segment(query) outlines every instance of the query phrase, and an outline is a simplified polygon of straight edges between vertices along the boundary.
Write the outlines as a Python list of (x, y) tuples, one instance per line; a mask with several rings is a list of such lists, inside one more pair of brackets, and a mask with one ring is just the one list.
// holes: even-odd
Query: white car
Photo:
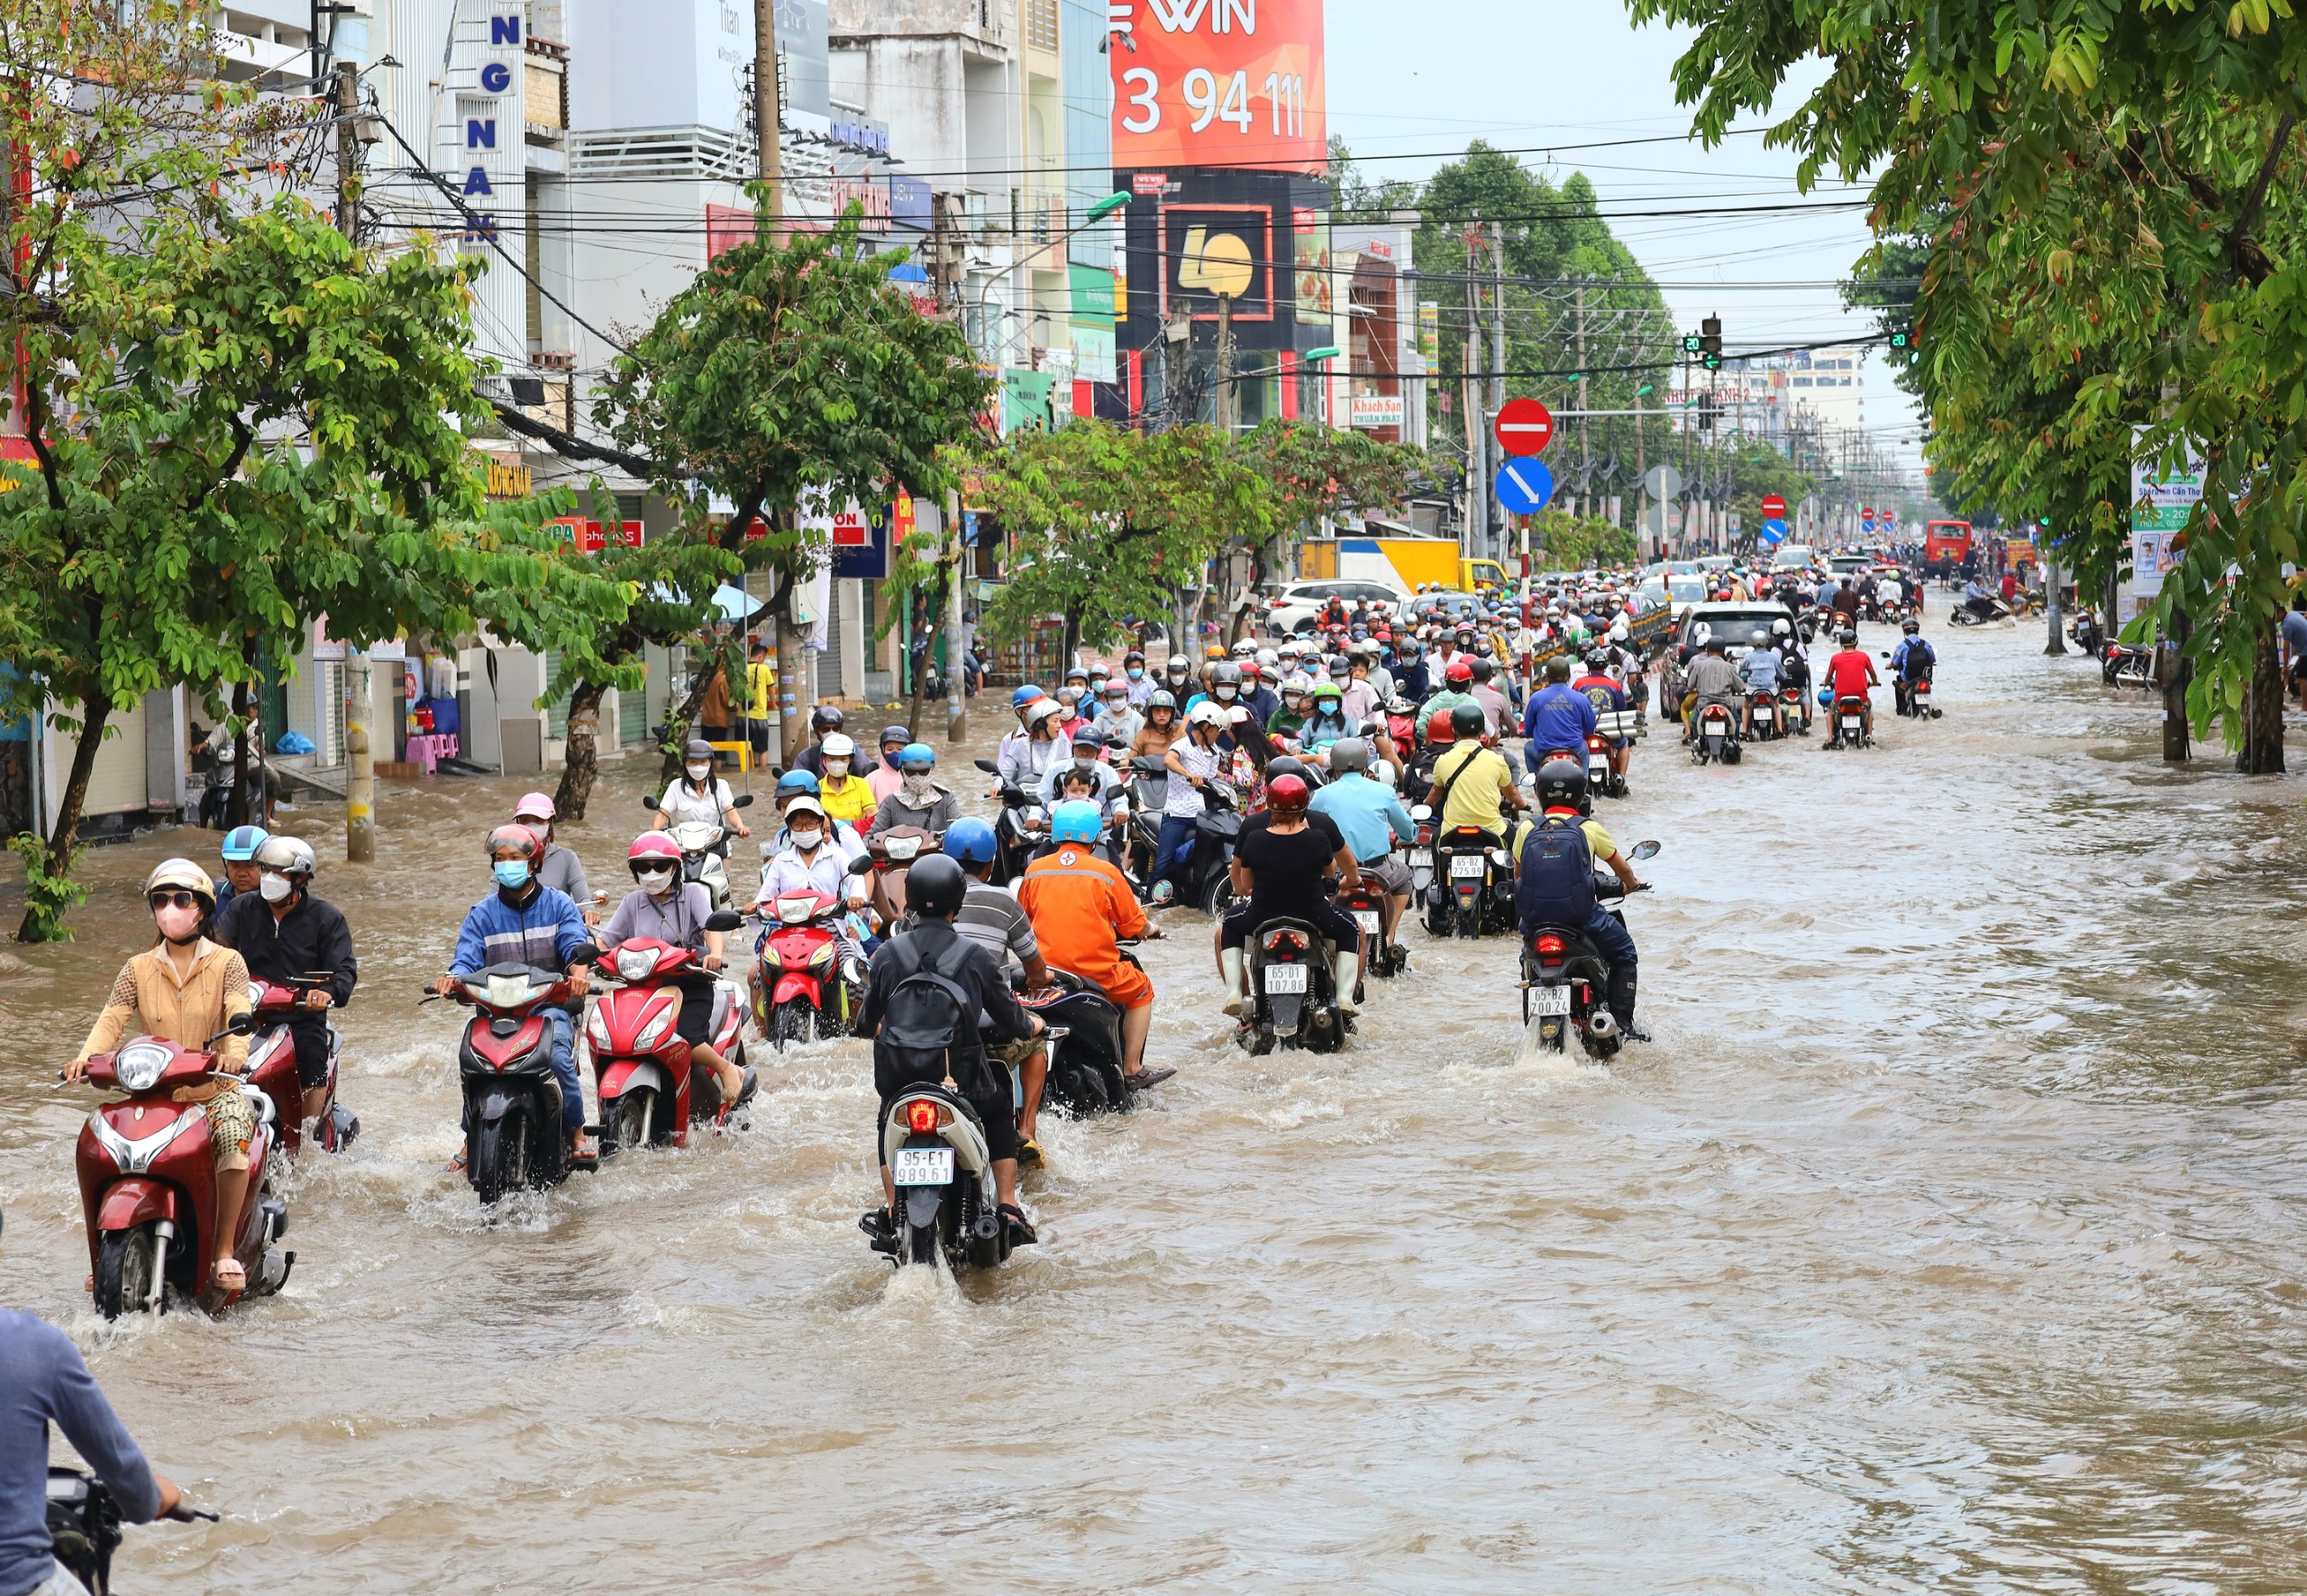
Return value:
[(1263, 625), (1273, 636), (1290, 636), (1314, 632), (1320, 612), (1333, 596), (1341, 599), (1350, 612), (1358, 601), (1366, 601), (1372, 613), (1392, 616), (1409, 597), (1399, 588), (1364, 579), (1309, 579), (1286, 585), (1264, 600)]

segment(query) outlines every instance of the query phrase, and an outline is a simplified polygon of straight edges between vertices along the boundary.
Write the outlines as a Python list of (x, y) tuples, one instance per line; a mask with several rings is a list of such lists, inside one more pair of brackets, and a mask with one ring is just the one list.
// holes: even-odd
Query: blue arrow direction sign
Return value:
[(1788, 534), (1788, 529), (1783, 520), (1773, 519), (1764, 523), (1760, 533), (1761, 541), (1766, 545), (1775, 545), (1784, 541)]
[(1500, 469), (1495, 491), (1501, 506), (1510, 513), (1526, 515), (1539, 512), (1551, 497), (1555, 485), (1550, 470), (1536, 458), (1518, 458), (1504, 462)]

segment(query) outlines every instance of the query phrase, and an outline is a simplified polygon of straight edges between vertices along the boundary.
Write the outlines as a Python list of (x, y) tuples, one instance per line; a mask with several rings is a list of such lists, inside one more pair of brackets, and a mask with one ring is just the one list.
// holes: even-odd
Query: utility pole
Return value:
[[(376, 725), (371, 660), (368, 650), (348, 648), (346, 652), (347, 862), (360, 863), (373, 862), (376, 852), (374, 766), (371, 728)], [(334, 69), (337, 174), (336, 223), (345, 238), (357, 243), (360, 184), (358, 171), (359, 73), (355, 62), (341, 61)]]
[(1483, 433), (1482, 385), (1480, 377), (1479, 334), (1481, 326), (1478, 289), (1473, 251), (1481, 241), (1478, 230), (1471, 229), (1461, 236), (1467, 248), (1465, 283), (1467, 320), (1464, 371), (1464, 428), (1467, 461), (1466, 486), (1467, 497), (1461, 553), (1467, 557), (1485, 557), (1488, 552), (1489, 527), (1486, 479), (1488, 461)]
[[(755, 43), (753, 68), (758, 176), (762, 187), (762, 242), (774, 242), (783, 217), (781, 150), (781, 85), (773, 0), (754, 0)], [(790, 572), (781, 609), (773, 616), (781, 762), (789, 768), (807, 743), (807, 725), (800, 701), (805, 668), (798, 630), (793, 621), (793, 600), (801, 585), (802, 572)]]
[(1234, 343), (1231, 319), (1232, 296), (1220, 294), (1218, 297), (1217, 333), (1218, 388), (1217, 405), (1217, 420), (1220, 431), (1230, 442), (1235, 433), (1234, 403), (1235, 397), (1234, 368)]
[(964, 597), (965, 570), (971, 551), (965, 537), (966, 524), (958, 490), (950, 488), (945, 497), (944, 510), (953, 561), (948, 604), (948, 658), (946, 677), (948, 706), (948, 743), (960, 744), (967, 736)]
[[(1490, 225), (1492, 302), (1491, 371), (1490, 388), (1490, 410), (1492, 415), (1503, 410), (1506, 400), (1507, 335), (1503, 286), (1504, 278), (1503, 235), (1502, 223), (1493, 221)], [(1503, 467), (1502, 444), (1500, 456), (1493, 460), (1489, 454), (1495, 437), (1486, 424), (1482, 431), (1486, 461), (1485, 481), (1494, 479), (1495, 471)], [(1501, 523), (1497, 557), (1502, 564), (1507, 552), (1507, 526)], [(1527, 543), (1527, 524), (1523, 541)]]
[(1574, 284), (1574, 321), (1575, 357), (1578, 363), (1575, 402), (1580, 414), (1578, 418), (1581, 471), (1581, 487), (1576, 513), (1588, 515), (1585, 488), (1591, 461), (1589, 420), (1584, 413), (1589, 407), (1589, 390), (1585, 367), (1587, 357), (1584, 284), (1582, 272)]

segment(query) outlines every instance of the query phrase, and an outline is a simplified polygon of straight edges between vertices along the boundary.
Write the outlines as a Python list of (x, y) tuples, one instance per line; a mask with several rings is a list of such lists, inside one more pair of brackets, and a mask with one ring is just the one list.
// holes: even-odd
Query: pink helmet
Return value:
[(520, 824), (506, 824), (497, 826), (488, 834), (487, 842), (487, 855), (493, 859), (500, 847), (510, 845), (519, 849), (521, 858), (534, 860), (542, 857), (546, 845), (543, 837), (533, 828)]
[(682, 851), (673, 837), (664, 831), (652, 830), (640, 834), (631, 845), (628, 854), (628, 869), (637, 870), (645, 863), (679, 867), (682, 859)]
[(550, 796), (542, 792), (532, 792), (523, 796), (515, 807), (515, 820), (540, 819), (550, 822), (557, 817), (557, 807)]

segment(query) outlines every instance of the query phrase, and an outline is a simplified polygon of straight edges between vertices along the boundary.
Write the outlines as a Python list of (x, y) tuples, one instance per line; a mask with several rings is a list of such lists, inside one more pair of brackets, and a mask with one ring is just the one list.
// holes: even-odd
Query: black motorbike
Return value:
[(1185, 881), (1176, 893), (1179, 900), (1198, 907), (1214, 917), (1223, 911), (1232, 897), (1230, 866), (1242, 824), (1238, 798), (1226, 782), (1212, 780), (1201, 789), (1205, 804), (1203, 812), (1197, 819), (1192, 851), (1181, 871)]
[[(1943, 718), (1943, 712), (1932, 703), (1934, 666), (1925, 666), (1919, 674), (1910, 679), (1902, 677), (1893, 678), (1896, 713), (1902, 717), (1919, 719)], [(1882, 657), (1887, 661), (1892, 656), (1885, 652)]]
[[(45, 1500), (46, 1526), (51, 1540), (50, 1556), (94, 1596), (110, 1596), (111, 1562), (122, 1541), (122, 1517), (116, 1501), (100, 1480), (76, 1469), (52, 1465), (47, 1471)], [(166, 1517), (177, 1522), (217, 1521), (217, 1515), (180, 1504)]]
[(1338, 1051), (1352, 1024), (1336, 1002), (1330, 943), (1311, 923), (1290, 918), (1275, 918), (1257, 926), (1245, 944), (1247, 991), (1236, 1038), (1253, 1056), (1271, 1053), (1276, 1045), (1318, 1053)]
[[(1364, 936), (1363, 971), (1390, 979), (1409, 968), (1408, 949), (1387, 935), (1384, 922), (1387, 907), (1385, 893), (1365, 874), (1355, 889), (1338, 892), (1337, 905), (1355, 919)], [(1359, 980), (1354, 999), (1358, 1005), (1363, 998)]]
[(1737, 716), (1728, 706), (1716, 702), (1707, 702), (1697, 707), (1691, 743), (1692, 762), (1701, 766), (1714, 762), (1731, 766), (1740, 762), (1743, 751), (1739, 734)]
[[(1432, 880), (1426, 892), (1425, 918), (1428, 931), (1437, 936), (1477, 937), (1504, 929), (1513, 923), (1511, 862), (1497, 834), (1470, 825), (1437, 830), (1432, 847)], [(1427, 819), (1427, 805), (1413, 810), (1413, 818)]]
[(2154, 652), (2151, 648), (2109, 640), (2102, 657), (2102, 680), (2109, 686), (2129, 686), (2147, 689), (2156, 685)]
[[(1097, 984), (1063, 969), (1051, 967), (1052, 987), (1043, 993), (1021, 994), (1021, 1002), (1050, 1027), (1043, 1103), (1081, 1116), (1130, 1108), (1133, 1098), (1124, 1081), (1121, 1013)], [(1125, 952), (1122, 956), (1135, 964), (1135, 957)]]
[(1159, 835), (1166, 804), (1170, 772), (1163, 757), (1155, 755), (1138, 755), (1130, 760), (1125, 792), (1130, 807), (1123, 849), (1126, 871), (1144, 892), (1151, 889), (1153, 863), (1157, 854)]
[[(999, 789), (1003, 810), (995, 822), (997, 849), (990, 881), (996, 885), (1009, 885), (1017, 880), (1048, 838), (1048, 813), (1037, 794), (1006, 781)], [(998, 766), (991, 760), (979, 758), (973, 762), (980, 771), (998, 776)]]
[[(1522, 1010), (1525, 1027), (1535, 1026), (1540, 1047), (1564, 1053), (1569, 1034), (1574, 1031), (1589, 1057), (1606, 1062), (1622, 1047), (1625, 1039), (1608, 1001), (1610, 965), (1581, 927), (1542, 925), (1524, 937), (1522, 957)], [(1622, 921), (1623, 885), (1613, 871), (1599, 868), (1594, 871), (1595, 897)], [(1655, 841), (1637, 844), (1628, 857), (1637, 862), (1654, 857), (1661, 849)]]
[(1831, 729), (1828, 747), (1868, 747), (1874, 743), (1866, 724), (1867, 700), (1862, 696), (1846, 695), (1836, 698), (1831, 709)]

